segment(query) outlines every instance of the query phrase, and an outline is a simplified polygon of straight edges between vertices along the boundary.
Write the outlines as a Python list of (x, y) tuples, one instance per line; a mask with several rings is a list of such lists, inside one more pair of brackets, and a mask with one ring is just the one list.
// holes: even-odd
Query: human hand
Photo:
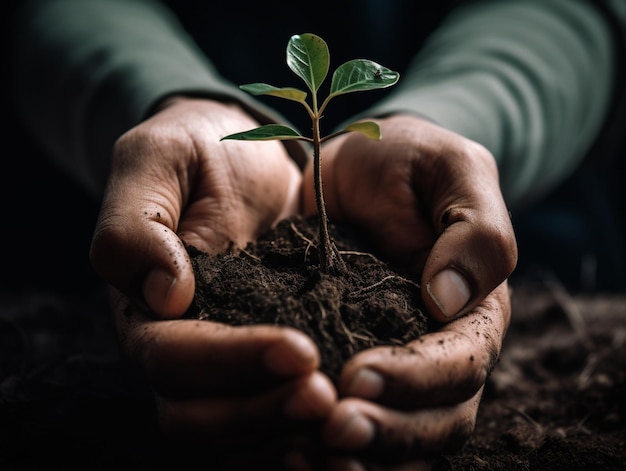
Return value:
[(340, 453), (329, 461), (336, 467), (330, 469), (357, 471), (365, 469), (391, 471), (430, 469), (438, 456), (458, 450), (473, 433), (484, 385), (499, 356), (505, 334), (510, 321), (511, 308), (507, 283), (505, 281), (471, 312), (442, 326), (438, 331), (426, 334), (402, 347), (379, 347), (361, 352), (348, 361), (342, 373), (339, 386), (340, 400), (323, 427), (324, 442)]
[[(381, 141), (373, 141), (357, 133), (345, 134), (329, 142), (322, 150), (322, 174), (327, 212), (331, 221), (347, 223), (363, 230), (380, 254), (421, 274), (423, 299), (431, 316), (441, 322), (446, 322), (470, 311), (510, 275), (517, 261), (516, 242), (509, 215), (500, 190), (496, 162), (488, 151), (476, 143), (415, 116), (393, 116), (379, 121), (383, 137)], [(315, 208), (312, 178), (312, 169), (310, 164), (305, 171), (304, 197), (305, 213), (313, 213)]]
[(208, 456), (217, 469), (250, 469), (250, 465), (261, 466), (257, 469), (281, 469), (282, 460), (294, 449), (309, 445), (312, 435), (318, 436), (321, 422), (327, 417), (336, 401), (336, 392), (327, 377), (319, 372), (319, 352), (309, 337), (296, 329), (265, 326), (235, 327), (203, 320), (176, 319), (166, 320), (156, 319), (140, 309), (118, 290), (112, 289), (112, 307), (122, 349), (145, 378), (155, 395), (159, 427), (167, 443), (167, 452), (173, 454), (177, 464), (184, 468), (187, 462), (194, 467)]
[(92, 243), (91, 258), (95, 269), (114, 287), (113, 310), (123, 349), (143, 373), (156, 394), (162, 431), (183, 440), (192, 436), (220, 445), (241, 436), (271, 439), (290, 427), (290, 419), (310, 421), (327, 415), (335, 399), (335, 388), (318, 371), (319, 353), (308, 337), (291, 329), (275, 327), (232, 327), (207, 321), (182, 319), (194, 296), (194, 275), (183, 241), (209, 253), (225, 251), (232, 241), (240, 247), (299, 209), (301, 174), (279, 141), (252, 144), (219, 140), (227, 134), (256, 127), (258, 123), (236, 105), (197, 99), (176, 98), (152, 117), (122, 136), (115, 145), (107, 187)]
[[(473, 429), (482, 387), (498, 356), (510, 317), (510, 302), (506, 280), (517, 262), (516, 243), (509, 215), (499, 189), (498, 173), (493, 157), (480, 145), (414, 116), (395, 116), (380, 120), (383, 138), (380, 142), (370, 140), (356, 133), (346, 134), (328, 143), (322, 150), (324, 192), (329, 218), (336, 222), (346, 222), (362, 229), (380, 253), (395, 262), (403, 262), (421, 276), (422, 296), (430, 316), (445, 325), (400, 349), (380, 347), (362, 352), (348, 362), (341, 376), (339, 391), (342, 398), (326, 425), (326, 440), (332, 447), (353, 452), (360, 456), (399, 457), (408, 460), (453, 449), (466, 440)], [(313, 184), (303, 186), (305, 211), (314, 212)], [(309, 167), (305, 172), (305, 182), (312, 179)]]
[(195, 285), (193, 271), (181, 240), (209, 253), (224, 252), (232, 242), (241, 247), (269, 229), (274, 223), (298, 211), (301, 174), (278, 141), (259, 143), (255, 146), (235, 141), (219, 142), (228, 133), (249, 129), (259, 124), (236, 105), (201, 99), (175, 98), (159, 112), (122, 136), (115, 145), (105, 194), (93, 237), (90, 256), (94, 268), (103, 278), (161, 318), (176, 318), (183, 314), (191, 303)]

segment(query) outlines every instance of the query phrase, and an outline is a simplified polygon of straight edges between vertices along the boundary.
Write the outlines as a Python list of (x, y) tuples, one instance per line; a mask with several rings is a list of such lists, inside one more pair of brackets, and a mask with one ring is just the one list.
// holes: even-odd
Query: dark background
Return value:
[[(0, 172), (1, 223), (4, 269), (0, 271), (0, 290), (31, 288), (68, 291), (79, 290), (98, 281), (89, 265), (87, 252), (99, 205), (45, 158), (35, 142), (17, 120), (12, 109), (7, 53), (10, 47), (8, 35), (14, 2), (3, 2), (1, 102), (3, 121), (1, 139), (3, 157)], [(622, 130), (626, 128), (622, 95), (622, 115), (614, 120), (608, 135), (576, 173), (535, 206), (512, 215), (518, 238), (520, 260), (515, 276), (544, 269), (552, 272), (572, 291), (626, 291), (626, 212), (624, 182), (626, 173), (625, 142)], [(237, 83), (244, 83), (252, 77), (280, 86), (290, 85), (293, 75), (284, 64), (283, 54), (276, 54), (276, 64), (266, 70), (281, 71), (275, 76), (264, 77), (263, 63), (247, 65), (255, 72), (231, 64), (241, 61), (224, 61), (225, 72)], [(205, 2), (172, 2), (181, 13), (192, 5), (196, 11), (192, 18), (202, 18), (202, 10), (220, 8)], [(385, 65), (400, 71), (407, 55), (414, 51), (399, 48), (395, 53), (386, 55)], [(373, 93), (342, 97), (343, 105), (333, 110), (338, 120), (345, 119), (341, 111), (351, 109), (350, 99), (375, 100), (379, 96)], [(341, 51), (353, 48), (364, 56), (377, 57), (375, 40), (344, 47)], [(305, 6), (292, 14), (301, 20), (302, 31), (309, 31), (316, 23), (315, 11), (308, 19)], [(277, 106), (291, 118), (300, 116), (292, 103), (276, 100), (267, 103)], [(262, 33), (251, 23), (246, 29), (248, 36), (238, 40), (247, 41)], [(333, 66), (354, 57), (333, 56), (332, 39), (328, 39)], [(186, 25), (192, 33), (199, 34), (202, 20)], [(441, 11), (425, 10), (435, 24), (440, 19)], [(419, 41), (427, 31), (410, 32), (415, 41)], [(259, 10), (242, 18), (257, 18), (264, 10), (258, 5)], [(368, 33), (355, 26), (354, 36), (362, 37)], [(323, 37), (337, 35), (335, 30), (318, 32)], [(280, 52), (287, 44), (267, 44)], [(283, 37), (287, 38), (292, 30), (285, 28)], [(211, 34), (214, 28), (205, 28), (204, 34)], [(34, 268), (34, 261), (41, 262)]]
[[(87, 255), (99, 205), (44, 157), (39, 147), (17, 121), (11, 106), (9, 71), (7, 67), (8, 35), (13, 2), (1, 2), (2, 62), (0, 107), (2, 111), (0, 177), (0, 427), (0, 470), (58, 469), (159, 469), (159, 465), (175, 464), (177, 457), (160, 448), (150, 393), (120, 355), (109, 316), (106, 288), (91, 268)], [(571, 293), (591, 294), (600, 304), (607, 294), (626, 294), (626, 273), (624, 183), (626, 173), (623, 140), (615, 139), (608, 148), (596, 148), (595, 156), (537, 206), (513, 215), (520, 251), (520, 263), (511, 280), (514, 286), (528, 278), (557, 280)], [(517, 415), (497, 409), (498, 423), (510, 424)], [(614, 137), (626, 128), (626, 120), (619, 118), (612, 132)], [(540, 458), (544, 453), (532, 454), (522, 447), (523, 459)], [(523, 345), (531, 345), (539, 335), (534, 333), (523, 339)], [(609, 391), (608, 395), (623, 410), (623, 401)], [(485, 443), (482, 453), (488, 453), (496, 438)], [(538, 377), (538, 389), (552, 383)], [(573, 387), (565, 391), (577, 395)], [(602, 454), (602, 446), (593, 449)], [(519, 311), (529, 304), (519, 304)], [(548, 314), (548, 324), (555, 319)], [(599, 410), (595, 404), (589, 411)]]

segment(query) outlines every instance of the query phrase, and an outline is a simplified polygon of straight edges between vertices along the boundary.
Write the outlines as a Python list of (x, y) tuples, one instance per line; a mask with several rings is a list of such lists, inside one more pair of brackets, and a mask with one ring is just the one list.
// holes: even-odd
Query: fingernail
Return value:
[(146, 302), (150, 307), (151, 309), (160, 314), (167, 313), (167, 310), (172, 290), (176, 282), (176, 278), (166, 271), (160, 268), (156, 268), (149, 273), (144, 282), (143, 289), (143, 295)]
[(452, 318), (466, 305), (471, 296), (470, 286), (466, 279), (456, 270), (451, 268), (446, 268), (434, 276), (427, 285), (427, 290), (433, 300), (440, 309), (446, 318)]
[(315, 420), (325, 418), (330, 412), (336, 401), (336, 391), (328, 378), (318, 373), (309, 377), (307, 381), (290, 397), (286, 401), (283, 407), (284, 414), (289, 418), (296, 420)]
[(373, 440), (375, 433), (375, 428), (373, 423), (359, 413), (355, 413), (350, 417), (345, 425), (335, 436), (332, 440), (334, 446), (349, 450), (363, 448)]
[(382, 376), (376, 372), (368, 368), (361, 368), (354, 376), (345, 391), (347, 395), (360, 397), (366, 399), (374, 399), (378, 397), (382, 394), (384, 387), (384, 380)]

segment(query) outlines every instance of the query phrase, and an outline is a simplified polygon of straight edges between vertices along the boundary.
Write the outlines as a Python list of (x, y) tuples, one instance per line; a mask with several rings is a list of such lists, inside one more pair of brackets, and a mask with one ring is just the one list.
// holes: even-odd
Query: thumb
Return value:
[(444, 214), (441, 221), (444, 227), (429, 254), (422, 275), (422, 297), (431, 315), (438, 321), (447, 322), (463, 315), (470, 311), (511, 274), (517, 262), (517, 246), (508, 212), (481, 211), (464, 208), (450, 208)]
[(127, 217), (119, 212), (121, 206), (105, 199), (94, 233), (90, 250), (90, 258), (95, 271), (112, 285), (158, 316), (164, 318), (173, 318), (181, 316), (189, 307), (194, 296), (195, 284), (193, 271), (189, 257), (182, 242), (173, 229), (173, 223), (166, 210), (154, 206), (150, 209), (137, 210), (141, 217)]

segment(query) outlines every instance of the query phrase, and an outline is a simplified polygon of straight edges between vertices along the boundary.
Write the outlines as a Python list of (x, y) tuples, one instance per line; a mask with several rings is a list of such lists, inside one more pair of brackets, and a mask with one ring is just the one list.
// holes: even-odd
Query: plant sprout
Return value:
[(313, 144), (314, 184), (319, 223), (319, 256), (320, 270), (324, 273), (340, 274), (346, 271), (345, 265), (329, 235), (328, 223), (322, 189), (321, 170), (321, 143), (342, 134), (355, 131), (375, 140), (381, 140), (380, 126), (372, 121), (360, 121), (349, 124), (341, 130), (324, 137), (320, 136), (320, 120), (331, 99), (347, 93), (385, 88), (393, 85), (399, 80), (399, 74), (370, 60), (362, 59), (355, 59), (342, 64), (334, 71), (328, 96), (319, 104), (318, 90), (328, 75), (330, 63), (329, 49), (325, 41), (317, 35), (308, 33), (292, 36), (287, 44), (286, 61), (290, 69), (305, 82), (311, 94), (310, 105), (307, 101), (307, 92), (294, 88), (279, 88), (263, 83), (254, 83), (240, 86), (241, 89), (253, 95), (264, 95), (273, 96), (297, 102), (303, 105), (312, 120), (312, 136), (307, 138), (291, 127), (279, 124), (270, 124), (226, 136), (220, 140), (302, 140)]

